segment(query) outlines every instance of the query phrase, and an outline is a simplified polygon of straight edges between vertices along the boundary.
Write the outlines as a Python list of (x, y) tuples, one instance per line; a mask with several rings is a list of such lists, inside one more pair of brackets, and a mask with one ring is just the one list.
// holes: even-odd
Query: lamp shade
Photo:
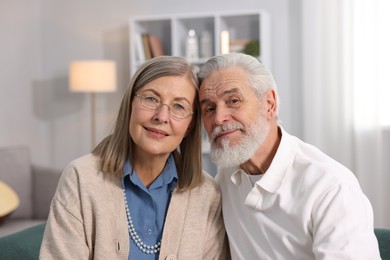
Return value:
[(82, 61), (77, 61), (71, 62), (69, 70), (69, 87), (72, 92), (114, 92), (116, 89), (116, 65), (114, 61), (102, 60), (84, 60)]

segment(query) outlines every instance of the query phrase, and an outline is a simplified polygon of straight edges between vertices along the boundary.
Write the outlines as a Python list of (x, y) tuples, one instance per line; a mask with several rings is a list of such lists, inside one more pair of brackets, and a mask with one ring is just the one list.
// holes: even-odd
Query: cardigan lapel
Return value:
[(178, 255), (179, 250), (182, 237), (183, 233), (184, 226), (187, 213), (188, 207), (189, 192), (185, 192), (179, 191), (175, 188), (172, 195), (167, 214), (164, 226), (162, 240), (160, 255), (160, 259), (164, 259), (168, 255)]

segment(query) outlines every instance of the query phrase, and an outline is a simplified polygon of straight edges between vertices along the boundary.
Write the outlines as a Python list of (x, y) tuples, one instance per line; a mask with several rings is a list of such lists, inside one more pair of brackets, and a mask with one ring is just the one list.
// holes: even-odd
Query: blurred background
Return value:
[[(199, 14), (207, 12), (262, 10), (269, 14), (272, 70), (277, 83), (281, 104), (279, 114), (284, 127), (287, 131), (316, 146), (345, 165), (355, 173), (374, 208), (376, 227), (390, 227), (390, 203), (386, 200), (389, 196), (390, 142), (390, 87), (388, 70), (390, 57), (389, 4), (386, 0), (232, 0), (196, 1), (162, 0), (124, 1), (85, 0), (81, 1), (17, 0), (12, 1), (0, 0), (0, 147), (15, 145), (27, 145), (30, 149), (33, 163), (62, 169), (67, 163), (91, 150), (91, 102), (95, 101), (96, 137), (97, 142), (110, 133), (123, 94), (130, 80), (130, 61), (129, 20), (137, 16)], [(99, 93), (93, 98), (87, 93), (77, 93), (69, 90), (69, 64), (73, 61), (84, 59), (102, 59), (116, 61), (117, 90), (109, 93)], [(204, 165), (214, 172), (212, 165)]]

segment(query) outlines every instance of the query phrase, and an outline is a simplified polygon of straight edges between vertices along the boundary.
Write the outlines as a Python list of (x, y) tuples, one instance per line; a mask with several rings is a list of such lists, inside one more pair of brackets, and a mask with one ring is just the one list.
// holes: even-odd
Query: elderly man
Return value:
[(253, 57), (243, 54), (228, 54), (211, 58), (201, 69), (198, 75), (201, 83), (199, 96), (205, 128), (210, 138), (211, 146), (211, 158), (220, 167), (216, 178), (222, 190), (224, 219), (229, 239), (232, 259), (380, 259), (378, 244), (373, 231), (373, 211), (369, 201), (362, 191), (357, 180), (351, 171), (312, 146), (287, 133), (280, 124), (278, 118), (278, 97), (275, 83), (272, 75), (263, 64)]

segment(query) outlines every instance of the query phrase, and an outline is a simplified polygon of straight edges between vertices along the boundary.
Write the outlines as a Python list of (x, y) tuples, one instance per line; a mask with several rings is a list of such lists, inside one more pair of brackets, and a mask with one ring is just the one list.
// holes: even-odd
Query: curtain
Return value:
[(387, 200), (390, 195), (390, 121), (390, 27), (390, 1), (386, 0), (302, 0), (302, 66), (303, 72), (302, 76), (303, 90), (302, 98), (303, 104), (303, 137), (306, 141), (315, 145), (353, 171), (358, 179), (363, 190), (370, 200), (374, 210), (375, 222), (375, 227), (390, 227), (390, 204)]

